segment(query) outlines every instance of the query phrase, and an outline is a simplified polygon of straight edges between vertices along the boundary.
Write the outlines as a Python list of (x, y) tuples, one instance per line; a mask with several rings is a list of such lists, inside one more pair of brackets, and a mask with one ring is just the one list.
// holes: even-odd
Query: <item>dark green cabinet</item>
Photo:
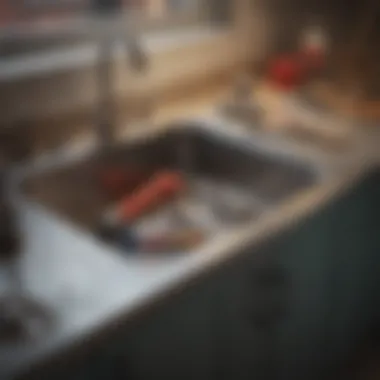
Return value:
[(278, 258), (291, 280), (291, 287), (288, 298), (287, 312), (278, 327), (278, 341), (274, 348), (277, 352), (279, 379), (323, 379), (326, 372), (326, 359), (325, 355), (327, 342), (326, 333), (330, 303), (328, 298), (331, 273), (330, 259), (332, 254), (330, 245), (331, 241), (333, 208), (327, 207), (316, 214), (288, 234), (286, 239), (278, 254)]
[(377, 296), (379, 285), (378, 276), (379, 272), (380, 236), (379, 232), (380, 222), (380, 177), (378, 172), (371, 172), (362, 183), (336, 202), (335, 224), (332, 256), (331, 258), (333, 269), (331, 303), (331, 337), (331, 354), (343, 360), (351, 353), (353, 348), (367, 337), (371, 327), (376, 321), (376, 311), (378, 303)]
[(367, 337), (373, 324), (376, 320), (378, 304), (380, 249), (380, 236), (378, 230), (380, 226), (380, 175), (375, 171), (368, 174), (362, 181), (328, 204), (294, 230), (289, 233), (281, 258), (284, 266), (291, 275), (292, 283), (288, 313), (280, 325), (278, 335), (279, 341), (277, 347), (281, 374), (280, 379), (312, 379), (325, 378), (350, 358), (358, 344)]
[(217, 375), (216, 379), (251, 379), (255, 377), (259, 379), (276, 379), (278, 370), (277, 355), (274, 349), (277, 338), (276, 328), (286, 312), (291, 280), (278, 261), (278, 255), (287, 236), (267, 242), (259, 247), (245, 249), (238, 258), (220, 273), (218, 291), (216, 295), (217, 307), (215, 314), (215, 322), (217, 326), (217, 334), (215, 338), (217, 342), (215, 351), (216, 357), (215, 365)]
[(221, 273), (218, 279), (217, 290), (215, 297), (216, 304), (214, 312), (214, 322), (217, 327), (215, 337), (215, 362), (213, 363), (215, 367), (216, 379), (242, 379), (251, 379), (253, 374), (261, 373), (265, 363), (258, 360), (265, 358), (265, 345), (267, 341), (263, 341), (263, 336), (257, 328), (255, 318), (255, 300), (252, 294), (251, 289), (253, 285), (253, 278), (254, 272), (247, 257), (242, 257), (230, 265)]
[(160, 309), (153, 311), (151, 315), (138, 323), (128, 336), (128, 340), (125, 344), (125, 359), (127, 378), (133, 380), (177, 379), (190, 380), (195, 379), (204, 380), (213, 379), (214, 350), (213, 352), (215, 331), (213, 310), (215, 306), (213, 302), (213, 282), (208, 279), (201, 284), (196, 285), (187, 290), (180, 296)]

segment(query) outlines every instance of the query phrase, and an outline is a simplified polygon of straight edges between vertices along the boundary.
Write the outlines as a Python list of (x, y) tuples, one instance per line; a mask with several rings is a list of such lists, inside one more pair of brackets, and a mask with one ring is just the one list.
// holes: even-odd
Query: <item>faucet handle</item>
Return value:
[(144, 48), (140, 45), (142, 44), (138, 42), (137, 37), (130, 37), (127, 42), (127, 47), (129, 60), (131, 67), (135, 70), (140, 73), (145, 72), (148, 68), (149, 60)]
[(232, 95), (230, 95), (230, 99), (222, 106), (221, 111), (224, 116), (249, 125), (260, 123), (263, 115), (263, 110), (259, 103), (253, 98), (253, 81), (251, 75), (244, 73), (238, 76), (233, 85)]

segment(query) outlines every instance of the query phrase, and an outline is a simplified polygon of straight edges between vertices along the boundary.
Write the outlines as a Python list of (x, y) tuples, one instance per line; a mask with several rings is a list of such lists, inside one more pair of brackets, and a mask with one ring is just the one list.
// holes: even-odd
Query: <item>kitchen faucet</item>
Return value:
[[(123, 9), (123, 0), (91, 0), (86, 5), (85, 14), (75, 13), (68, 19), (57, 20), (47, 26), (39, 23), (21, 23), (0, 33), (0, 41), (25, 41), (26, 48), (30, 42), (43, 41), (52, 44), (56, 41), (73, 41), (77, 46), (77, 41), (83, 38), (96, 44), (95, 81), (97, 93), (97, 110), (94, 122), (94, 130), (99, 142), (102, 147), (112, 145), (114, 137), (116, 118), (116, 102), (113, 85), (116, 74), (115, 55), (116, 47), (124, 46), (128, 56), (131, 69), (137, 72), (144, 72), (147, 68), (149, 62), (142, 46), (128, 24), (132, 18), (126, 18)], [(38, 17), (39, 12), (46, 12), (46, 8), (51, 11), (62, 8), (65, 2), (58, 4), (42, 5), (37, 3), (21, 9), (25, 12), (32, 12)]]
[(120, 16), (123, 4), (123, 0), (92, 0), (91, 5), (96, 17), (101, 22), (95, 25), (95, 32), (98, 38), (98, 59), (97, 63), (96, 76), (99, 98), (97, 120), (95, 120), (95, 132), (102, 147), (107, 149), (113, 143), (114, 137), (116, 119), (116, 109), (113, 88), (114, 71), (113, 56), (115, 42), (126, 33), (125, 45), (129, 58), (131, 68), (137, 72), (146, 71), (148, 64), (147, 57), (142, 47), (138, 42), (136, 37), (127, 32), (124, 23), (126, 22), (124, 18)]
[[(113, 88), (114, 70), (115, 66), (113, 60), (113, 55), (115, 43), (119, 35), (107, 34), (107, 28), (105, 28), (105, 34), (101, 33), (98, 40), (98, 55), (96, 73), (97, 88), (99, 97), (97, 120), (95, 120), (95, 132), (101, 145), (106, 148), (112, 145), (114, 139), (116, 110)], [(126, 37), (125, 45), (129, 58), (130, 66), (134, 71), (139, 72), (146, 71), (148, 64), (148, 60), (143, 48), (138, 42), (136, 37), (131, 37), (130, 35)], [(111, 18), (111, 23), (113, 22)]]

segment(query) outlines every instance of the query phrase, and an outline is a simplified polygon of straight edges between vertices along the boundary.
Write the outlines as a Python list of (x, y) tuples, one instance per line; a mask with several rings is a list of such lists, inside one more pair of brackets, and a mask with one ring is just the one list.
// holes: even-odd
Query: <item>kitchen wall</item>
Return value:
[[(201, 83), (213, 76), (228, 70), (233, 70), (249, 61), (261, 59), (268, 47), (266, 34), (270, 26), (266, 22), (262, 8), (258, 2), (253, 0), (233, 0), (234, 10), (233, 25), (211, 30), (205, 36), (192, 43), (175, 44), (170, 48), (159, 50), (151, 55), (151, 65), (149, 73), (137, 76), (129, 71), (122, 62), (118, 62), (118, 75), (115, 81), (117, 94), (124, 97), (139, 95), (157, 96), (174, 88), (191, 84), (197, 81)], [(19, 120), (39, 119), (44, 116), (70, 112), (78, 108), (88, 108), (95, 104), (97, 94), (93, 77), (94, 67), (68, 71), (58, 74), (53, 74), (15, 81), (1, 84), (0, 98), (2, 111), (1, 119), (3, 123), (7, 123)]]
[[(353, 27), (361, 15), (366, 4), (362, 5), (359, 0), (338, 0), (334, 1), (322, 0), (233, 0), (234, 14), (232, 27), (226, 27), (220, 32), (210, 31), (207, 38), (201, 38), (193, 44), (180, 44), (151, 54), (151, 67), (148, 74), (138, 77), (131, 73), (122, 62), (119, 62), (115, 88), (120, 97), (152, 96), (157, 98), (176, 89), (205, 82), (213, 76), (233, 70), (249, 61), (260, 61), (272, 50), (284, 50), (294, 47), (299, 31), (308, 24), (315, 22), (323, 24), (332, 37), (334, 54), (339, 55), (339, 50), (344, 50), (346, 41), (351, 38)], [(13, 121), (29, 119), (38, 119), (45, 116), (63, 114), (78, 109), (89, 108), (93, 106), (97, 95), (93, 77), (94, 67), (80, 69), (4, 83), (0, 82), (0, 100), (3, 108), (0, 120), (3, 124)], [(227, 0), (212, 0), (219, 3)]]

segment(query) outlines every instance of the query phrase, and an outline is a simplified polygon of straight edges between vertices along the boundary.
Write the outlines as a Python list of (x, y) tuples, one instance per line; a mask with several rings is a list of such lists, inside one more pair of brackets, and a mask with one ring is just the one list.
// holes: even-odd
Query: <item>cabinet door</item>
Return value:
[(283, 269), (278, 266), (276, 254), (283, 245), (282, 237), (247, 250), (220, 273), (217, 298), (217, 304), (214, 310), (217, 329), (216, 345), (217, 359), (217, 379), (236, 380), (255, 379), (274, 379), (278, 370), (275, 347), (276, 341), (276, 326), (282, 317), (286, 306), (287, 284)]
[(125, 356), (124, 352), (120, 350), (120, 346), (115, 346), (115, 342), (120, 341), (120, 332), (117, 339), (114, 334), (107, 339), (99, 341), (99, 340), (85, 342), (84, 346), (80, 346), (74, 353), (70, 352), (65, 355), (50, 362), (38, 369), (34, 369), (20, 377), (17, 377), (17, 380), (104, 380), (112, 379), (113, 380), (125, 380)]
[(263, 244), (246, 251), (240, 261), (236, 260), (220, 279), (218, 309), (218, 353), (220, 358), (218, 368), (221, 372), (218, 378), (242, 380), (255, 378), (266, 379), (319, 379), (324, 377), (328, 370), (326, 353), (328, 345), (328, 327), (331, 303), (328, 296), (331, 283), (331, 256), (335, 205), (328, 206), (301, 224)]
[[(125, 378), (132, 380), (180, 379), (185, 380), (208, 380), (212, 379), (214, 361), (213, 360), (213, 344), (212, 337), (214, 328), (212, 319), (213, 297), (212, 279), (210, 278), (179, 295), (173, 300), (154, 311), (150, 312), (148, 317), (138, 323), (132, 330), (124, 343), (125, 363)], [(120, 349), (123, 350), (123, 343)]]
[(232, 262), (221, 274), (217, 284), (218, 292), (214, 312), (214, 316), (217, 333), (215, 337), (217, 361), (217, 379), (226, 380), (232, 379), (237, 380), (251, 379), (256, 372), (258, 347), (260, 344), (256, 335), (254, 327), (249, 317), (247, 307), (247, 302), (250, 298), (248, 277), (246, 268), (242, 260)]
[(289, 233), (286, 243), (279, 252), (279, 258), (291, 279), (291, 287), (287, 312), (278, 328), (278, 342), (277, 346), (279, 363), (278, 379), (309, 379), (307, 380), (325, 378), (327, 371), (327, 363), (326, 350), (328, 343), (328, 329), (330, 305), (328, 296), (330, 290), (332, 245), (333, 215), (335, 211), (334, 205), (328, 205)]
[(337, 357), (346, 360), (348, 355), (352, 354), (359, 343), (367, 338), (376, 313), (376, 296), (378, 288), (378, 256), (380, 252), (379, 215), (380, 208), (376, 207), (380, 202), (379, 195), (379, 174), (374, 172), (336, 203), (337, 211), (335, 215), (335, 227), (333, 261), (334, 269), (332, 301), (332, 317), (333, 322), (331, 334), (331, 350)]
[(370, 206), (369, 204), (371, 219), (370, 217), (371, 232), (372, 230), (371, 238), (374, 243), (371, 249), (371, 254), (369, 263), (370, 269), (370, 276), (372, 280), (372, 284), (371, 288), (372, 294), (368, 299), (370, 306), (370, 312), (372, 316), (371, 325), (376, 324), (376, 328), (379, 329), (378, 322), (380, 319), (380, 169), (378, 168), (373, 171), (369, 178), (370, 188)]

